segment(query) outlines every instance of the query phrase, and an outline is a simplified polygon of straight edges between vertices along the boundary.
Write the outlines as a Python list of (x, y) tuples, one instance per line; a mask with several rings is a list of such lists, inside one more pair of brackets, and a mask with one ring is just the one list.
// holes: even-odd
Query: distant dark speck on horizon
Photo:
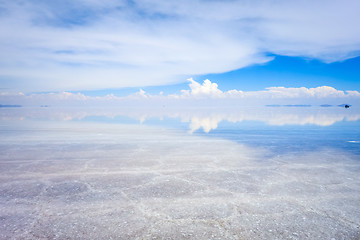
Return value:
[(342, 104), (337, 106), (339, 106), (340, 107), (349, 108), (352, 106), (349, 104)]

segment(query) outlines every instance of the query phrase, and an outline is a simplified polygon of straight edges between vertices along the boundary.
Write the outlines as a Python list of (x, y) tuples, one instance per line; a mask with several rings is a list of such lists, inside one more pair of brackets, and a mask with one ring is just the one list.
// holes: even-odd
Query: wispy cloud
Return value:
[(200, 74), (225, 72), (258, 63), (270, 61), (272, 57), (267, 57), (267, 53), (314, 58), (329, 62), (342, 60), (358, 55), (360, 48), (360, 29), (353, 25), (360, 21), (358, 11), (360, 4), (357, 0), (341, 1), (334, 0), (308, 1), (201, 1), (159, 1), (151, 0), (117, 1), (82, 0), (70, 1), (26, 1), (15, 0), (0, 2), (0, 68), (1, 86), (26, 91), (96, 89), (168, 84), (182, 81), (187, 76)]

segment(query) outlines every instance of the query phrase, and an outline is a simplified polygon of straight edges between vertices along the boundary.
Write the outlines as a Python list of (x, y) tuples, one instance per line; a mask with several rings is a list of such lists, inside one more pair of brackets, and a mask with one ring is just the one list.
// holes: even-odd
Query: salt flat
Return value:
[(360, 159), (357, 155), (329, 147), (312, 151), (275, 153), (266, 148), (249, 146), (225, 139), (194, 135), (178, 130), (155, 126), (64, 121), (5, 121), (1, 122), (0, 161), (0, 239), (7, 239), (360, 239)]

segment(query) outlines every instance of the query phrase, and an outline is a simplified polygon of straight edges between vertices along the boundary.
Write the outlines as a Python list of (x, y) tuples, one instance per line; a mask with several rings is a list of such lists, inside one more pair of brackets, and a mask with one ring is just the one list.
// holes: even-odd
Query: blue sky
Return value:
[(299, 57), (275, 56), (275, 59), (265, 64), (251, 66), (222, 74), (208, 74), (198, 78), (208, 78), (218, 83), (219, 87), (225, 89), (229, 90), (234, 86), (238, 89), (249, 91), (254, 91), (262, 89), (272, 86), (297, 87), (304, 87), (331, 86), (338, 89), (345, 90), (360, 90), (360, 57), (353, 58), (338, 62), (327, 63), (317, 60)]
[(0, 0), (0, 92), (9, 92), (40, 93), (66, 91), (75, 93), (80, 92), (90, 96), (103, 96), (111, 93), (121, 96), (137, 92), (140, 87), (150, 94), (173, 94), (189, 88), (187, 79), (191, 77), (198, 82), (209, 79), (223, 91), (234, 89), (245, 91), (261, 91), (270, 87), (305, 88), (315, 88), (321, 86), (328, 86), (341, 90), (360, 90), (359, 69), (360, 57), (360, 30), (357, 25), (360, 20), (358, 12), (360, 2), (356, 0), (339, 1), (335, 0), (308, 1), (300, 0), (290, 1), (266, 0), (245, 1), (241, 0), (223, 1), (194, 0), (174, 1), (138, 0), (111, 0), (106, 2), (98, 0), (49, 1), (42, 0), (13, 1)]
[[(247, 67), (224, 73), (198, 75), (193, 77), (196, 81), (201, 82), (206, 79), (210, 79), (212, 82), (216, 82), (221, 90), (226, 91), (236, 89), (246, 91), (253, 91), (262, 90), (268, 87), (273, 86), (293, 87), (298, 88), (300, 87), (313, 88), (320, 86), (331, 86), (337, 89), (344, 90), (360, 90), (360, 57), (353, 58), (338, 62), (329, 63), (325, 63), (321, 61), (300, 57), (275, 56), (274, 60), (266, 63)], [(187, 89), (188, 82), (164, 86), (154, 86), (142, 87), (143, 90), (151, 94), (157, 94), (162, 91), (165, 94), (173, 94), (178, 93), (183, 89)], [(89, 91), (81, 91), (85, 94), (91, 96), (102, 96), (113, 93), (118, 96), (128, 95), (138, 91), (138, 87), (133, 88), (107, 89)]]

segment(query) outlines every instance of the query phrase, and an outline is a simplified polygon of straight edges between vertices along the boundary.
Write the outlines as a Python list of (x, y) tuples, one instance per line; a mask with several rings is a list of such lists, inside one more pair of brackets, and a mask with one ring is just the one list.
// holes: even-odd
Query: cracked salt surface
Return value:
[(259, 147), (250, 147), (226, 140), (194, 136), (177, 131), (144, 126), (128, 125), (63, 122), (30, 122), (25, 123), (7, 122), (1, 125), (2, 135), (0, 143), (0, 239), (360, 239), (360, 162), (359, 156), (328, 148), (312, 152), (300, 152), (275, 155)]

